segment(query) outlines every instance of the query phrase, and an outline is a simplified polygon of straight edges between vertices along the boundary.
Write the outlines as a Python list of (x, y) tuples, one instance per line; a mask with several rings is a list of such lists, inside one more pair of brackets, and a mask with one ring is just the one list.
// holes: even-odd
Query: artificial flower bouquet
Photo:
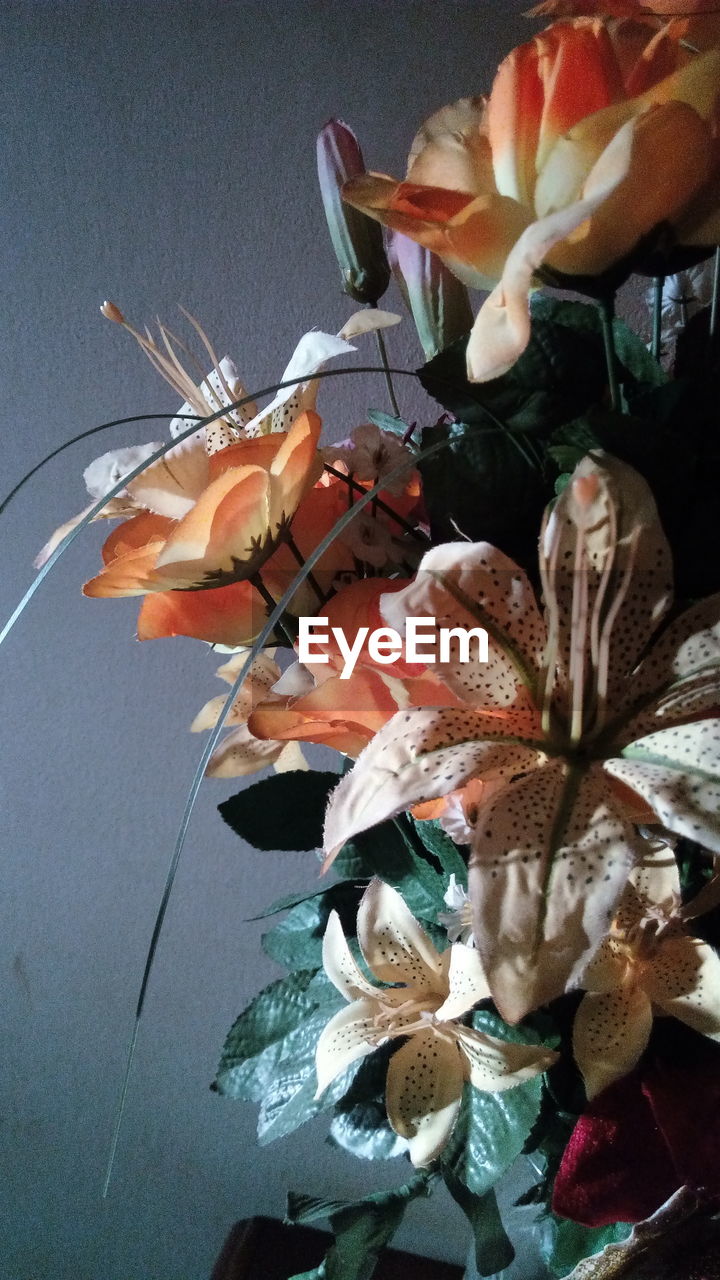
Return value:
[[(90, 519), (120, 519), (103, 546), (103, 567), (83, 590), (91, 597), (141, 596), (138, 637), (194, 636), (223, 652), (219, 675), (231, 688), (198, 711), (192, 729), (208, 733), (154, 937), (155, 945), (199, 780), (267, 774), (219, 804), (224, 821), (258, 850), (307, 850), (307, 889), (268, 906), (263, 948), (286, 971), (241, 1012), (226, 1038), (214, 1087), (224, 1097), (259, 1102), (259, 1141), (277, 1140), (322, 1111), (333, 1143), (368, 1160), (398, 1158), (411, 1177), (354, 1205), (291, 1196), (291, 1220), (329, 1219), (337, 1240), (315, 1277), (366, 1278), (409, 1203), (443, 1180), (471, 1223), (479, 1274), (501, 1273), (514, 1256), (496, 1205), (494, 1185), (521, 1156), (534, 1176), (523, 1201), (536, 1206), (536, 1251), (555, 1276), (631, 1276), (636, 1260), (670, 1276), (669, 1241), (707, 1240), (710, 1260), (720, 1182), (720, 569), (716, 552), (720, 195), (720, 26), (711, 5), (552, 2), (540, 7), (552, 24), (504, 59), (490, 94), (442, 107), (417, 133), (404, 180), (368, 172), (351, 129), (332, 120), (317, 139), (321, 195), (345, 290), (356, 306), (341, 334), (305, 334), (277, 386), (251, 394), (189, 316), (207, 361), (199, 376), (172, 332), (135, 332), (113, 302), (103, 312), (132, 334), (183, 402), (167, 440), (104, 454), (84, 473), (92, 504), (52, 536), (39, 558), (40, 578)], [(376, 342), (389, 396), (338, 443), (325, 442), (316, 406), (323, 378), (348, 372), (333, 362), (363, 343)], [(426, 359), (415, 375), (428, 395), (423, 420), (408, 422), (386, 344), (398, 316), (377, 306), (393, 278), (416, 326)], [(647, 335), (636, 334), (615, 313), (616, 290), (635, 272), (652, 277)], [(312, 768), (313, 743), (336, 750), (332, 770)], [(466, 286), (490, 291), (474, 320)], [(585, 295), (570, 302), (540, 291), (546, 284)]]

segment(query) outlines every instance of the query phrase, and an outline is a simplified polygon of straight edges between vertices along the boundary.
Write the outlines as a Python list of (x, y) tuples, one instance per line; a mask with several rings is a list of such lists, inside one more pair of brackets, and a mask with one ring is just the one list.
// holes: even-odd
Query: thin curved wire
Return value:
[(325, 552), (362, 509), (388, 484), (425, 459), (447, 447), (451, 441), (443, 440), (404, 460), (348, 509), (308, 557), (303, 566), (278, 601), (254, 643), (227, 696), (220, 714), (201, 755), (191, 784), (168, 871), (148, 950), (136, 1008), (135, 1020), (129, 1046), (103, 1191), (103, 1199), (108, 1193), (123, 1118), (141, 1018), (150, 977), (181, 854), (184, 846), (191, 817), (207, 765), (214, 750), (231, 709), (249, 669), (271, 636), (276, 625), (300, 586)]
[[(306, 374), (270, 385), (235, 402), (202, 419), (194, 418), (194, 425), (179, 433), (121, 479), (93, 506), (55, 549), (34, 579), (0, 632), (0, 645), (4, 642), (49, 572), (75, 539), (105, 506), (125, 488), (127, 484), (141, 474), (173, 448), (203, 428), (252, 401), (307, 381), (351, 374), (368, 373), (379, 373), (385, 375), (386, 370), (379, 366), (359, 366), (322, 371), (315, 374)], [(112, 423), (93, 429), (95, 431), (122, 423), (159, 417), (172, 419), (176, 414), (142, 415), (132, 418), (116, 420)], [(392, 369), (392, 373), (415, 378), (417, 374), (408, 370)]]

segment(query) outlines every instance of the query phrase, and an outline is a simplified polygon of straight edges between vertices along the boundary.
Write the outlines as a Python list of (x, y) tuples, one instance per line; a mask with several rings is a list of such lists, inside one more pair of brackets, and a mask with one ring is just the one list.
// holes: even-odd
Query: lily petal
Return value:
[(448, 980), (449, 994), (441, 1006), (436, 1010), (435, 1017), (440, 1022), (458, 1018), (467, 1012), (482, 1000), (490, 998), (491, 994), (479, 955), (475, 948), (455, 942), (449, 950)]
[(670, 831), (697, 841), (713, 851), (720, 852), (720, 719), (709, 719), (655, 732), (625, 747), (620, 758), (605, 761), (603, 767), (612, 776), (627, 784), (649, 803), (661, 824)]
[(246, 724), (241, 724), (225, 736), (219, 746), (211, 756), (206, 769), (206, 776), (218, 778), (231, 778), (248, 776), (277, 761), (285, 747), (285, 743), (261, 741), (254, 737)]
[(370, 999), (361, 999), (343, 1007), (325, 1026), (318, 1040), (316, 1051), (316, 1069), (318, 1084), (316, 1097), (320, 1096), (332, 1081), (352, 1063), (374, 1051), (376, 1045), (371, 1039), (374, 1034), (377, 1002)]
[(317, 382), (312, 381), (313, 376), (330, 360), (355, 351), (354, 347), (340, 337), (319, 331), (311, 331), (301, 338), (279, 380), (283, 382), (301, 377), (305, 380), (297, 385), (283, 388), (276, 394), (271, 402), (245, 425), (245, 434), (248, 438), (273, 432), (287, 431), (301, 412), (314, 409), (317, 391)]
[(196, 436), (180, 443), (128, 484), (127, 489), (137, 504), (174, 520), (182, 519), (191, 509), (209, 483), (210, 473), (204, 440)]
[(450, 1135), (459, 1111), (463, 1087), (463, 1074), (456, 1044), (437, 1035), (430, 1029), (415, 1034), (391, 1057), (387, 1074), (386, 1102), (389, 1121), (396, 1133), (409, 1140), (410, 1159), (416, 1167), (423, 1167), (429, 1164), (440, 1154)]
[(698, 939), (682, 935), (661, 940), (658, 950), (649, 963), (644, 981), (648, 996), (666, 1013), (680, 1019), (696, 1031), (720, 1042), (720, 958), (710, 945)]
[(468, 1064), (470, 1082), (477, 1089), (487, 1092), (501, 1092), (533, 1078), (548, 1069), (559, 1058), (557, 1053), (541, 1045), (518, 1044), (485, 1034), (471, 1028), (461, 1026), (456, 1029), (455, 1034), (459, 1047)]
[(337, 911), (332, 911), (329, 916), (323, 940), (323, 966), (329, 979), (347, 1000), (357, 1000), (368, 996), (377, 1000), (378, 990), (362, 973), (352, 955)]
[[(488, 631), (488, 662), (462, 662), (456, 654), (451, 662), (433, 664), (442, 680), (463, 699), (484, 709), (506, 708), (521, 700), (519, 685), (533, 689), (541, 666), (546, 636), (545, 625), (527, 576), (508, 556), (486, 543), (445, 543), (424, 554), (415, 579), (404, 589), (381, 596), (381, 613), (389, 625), (404, 633), (407, 618), (432, 617), (440, 627), (483, 628)], [(525, 731), (530, 731), (532, 720), (528, 719)]]
[(589, 1100), (632, 1070), (646, 1048), (652, 1027), (652, 1006), (647, 994), (640, 987), (630, 986), (599, 994), (587, 994), (583, 997), (575, 1018), (573, 1030), (573, 1052), (585, 1082), (587, 1096)]
[(369, 967), (380, 981), (391, 983), (403, 983), (417, 991), (445, 992), (445, 967), (442, 958), (397, 891), (381, 880), (373, 879), (363, 896), (357, 915), (357, 935), (363, 955)]
[(515, 1023), (531, 1010), (560, 995), (584, 967), (603, 938), (634, 860), (642, 853), (642, 840), (613, 807), (601, 771), (596, 765), (580, 776), (559, 761), (552, 761), (510, 784), (481, 813), (475, 832), (469, 872), (470, 896), (475, 907), (474, 936), (497, 1007), (507, 1022)]
[(484, 715), (471, 709), (451, 708), (412, 709), (398, 713), (375, 736), (360, 756), (352, 773), (346, 776), (331, 795), (326, 813), (324, 844), (327, 868), (347, 839), (419, 802), (447, 795), (474, 777), (493, 778), (512, 775), (534, 766), (540, 757), (532, 743), (518, 742), (512, 716)]

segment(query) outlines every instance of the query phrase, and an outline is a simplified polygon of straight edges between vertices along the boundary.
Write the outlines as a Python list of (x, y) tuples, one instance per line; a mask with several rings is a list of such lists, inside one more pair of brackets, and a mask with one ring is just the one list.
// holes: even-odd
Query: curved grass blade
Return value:
[(112, 420), (88, 429), (67, 440), (47, 454), (26, 473), (9, 492), (0, 504), (0, 516), (29, 480), (47, 463), (73, 445), (84, 439), (116, 426), (125, 425), (141, 421), (161, 420), (165, 421), (171, 418), (186, 419), (194, 423), (198, 422), (197, 415), (160, 413), (135, 415)]
[[(312, 375), (306, 374), (271, 385), (244, 397), (233, 403), (202, 419), (193, 419), (194, 424), (163, 445), (142, 463), (128, 473), (91, 508), (75, 528), (71, 530), (56, 548), (40, 570), (0, 632), (0, 646), (7, 637), (53, 566), (81, 532), (107, 504), (113, 498), (131, 481), (180, 443), (201, 429), (252, 401), (306, 381), (312, 376), (313, 380), (359, 373), (386, 373), (385, 369), (378, 366), (358, 366), (322, 371)], [(116, 421), (131, 421), (156, 416), (172, 418), (177, 414), (141, 416), (137, 418)], [(397, 374), (412, 377), (417, 377), (411, 370), (391, 370)]]
[(365, 506), (369, 504), (386, 485), (412, 468), (418, 460), (423, 460), (448, 447), (449, 441), (444, 439), (400, 463), (346, 511), (313, 551), (270, 613), (227, 696), (219, 717), (209, 736), (193, 777), (179, 828), (149, 946), (140, 987), (112, 1140), (103, 1193), (104, 1199), (108, 1193), (123, 1118), (141, 1018), (158, 944), (191, 817), (207, 765), (214, 750), (231, 709), (250, 667), (266, 644), (296, 592), (325, 552)]

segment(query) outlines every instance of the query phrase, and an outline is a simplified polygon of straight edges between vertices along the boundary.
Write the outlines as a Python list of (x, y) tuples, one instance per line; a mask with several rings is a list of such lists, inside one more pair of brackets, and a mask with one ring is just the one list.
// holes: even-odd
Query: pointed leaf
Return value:
[(328, 797), (338, 780), (337, 773), (296, 770), (267, 778), (245, 789), (218, 806), (223, 819), (239, 835), (257, 848), (263, 850), (311, 850), (321, 847), (324, 812)]
[[(493, 1186), (521, 1152), (538, 1115), (542, 1090), (542, 1077), (539, 1075), (507, 1091), (495, 1094), (482, 1092), (466, 1084), (461, 1112), (442, 1161), (443, 1177), (448, 1169), (451, 1176), (459, 1180), (475, 1195), (482, 1196)], [(522, 1028), (506, 1026), (497, 1015), (487, 1011), (477, 1011), (471, 1020), (474, 1030), (520, 1044), (536, 1044), (538, 1039)]]
[(508, 1267), (515, 1257), (515, 1251), (504, 1229), (498, 1209), (495, 1192), (490, 1190), (480, 1197), (476, 1195), (447, 1167), (443, 1172), (443, 1177), (450, 1193), (459, 1205), (471, 1225), (475, 1242), (475, 1264), (479, 1277), (493, 1276)]

